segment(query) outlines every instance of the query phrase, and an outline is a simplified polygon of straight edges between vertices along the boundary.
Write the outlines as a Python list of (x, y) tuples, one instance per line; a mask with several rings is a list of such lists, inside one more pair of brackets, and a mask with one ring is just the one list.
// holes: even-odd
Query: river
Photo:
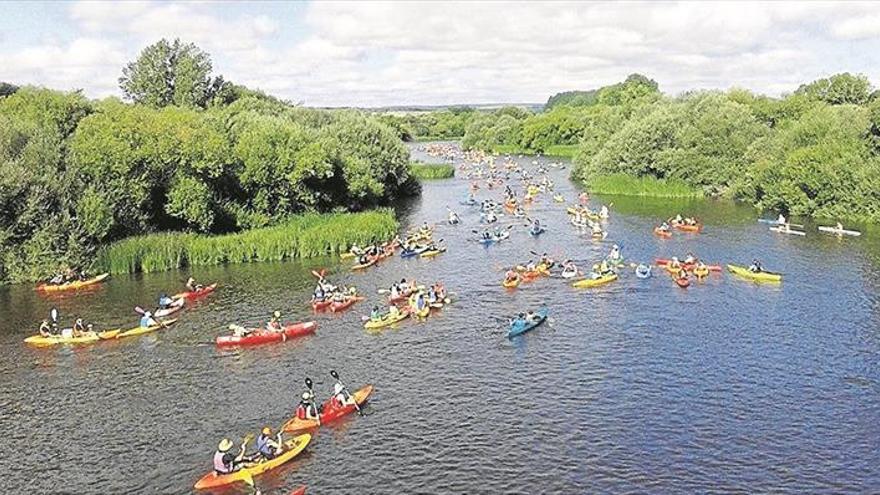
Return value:
[[(149, 305), (161, 291), (178, 292), (188, 272), (113, 277), (104, 286), (68, 297), (45, 297), (22, 285), (0, 289), (0, 372), (2, 376), (0, 429), (5, 435), (0, 493), (190, 493), (194, 482), (211, 467), (211, 455), (222, 437), (238, 438), (264, 425), (278, 426), (292, 414), (305, 376), (314, 378), (321, 398), (329, 393), (331, 368), (353, 387), (372, 382), (376, 388), (365, 417), (354, 416), (322, 429), (304, 455), (256, 480), (265, 494), (283, 494), (304, 483), (312, 494), (390, 493), (703, 493), (707, 492), (860, 493), (880, 492), (880, 273), (875, 232), (854, 240), (820, 236), (813, 227), (806, 238), (776, 235), (757, 223), (755, 211), (729, 202), (596, 198), (612, 205), (608, 242), (596, 243), (575, 234), (562, 208), (544, 195), (531, 211), (549, 230), (536, 239), (517, 226), (509, 242), (485, 248), (471, 241), (478, 214), (457, 204), (466, 194), (467, 180), (451, 179), (426, 183), (422, 196), (400, 209), (405, 225), (443, 221), (447, 205), (462, 212), (464, 226), (439, 226), (435, 237), (447, 240), (450, 252), (431, 260), (395, 258), (359, 274), (332, 259), (195, 269), (199, 280), (220, 282), (219, 291), (183, 311), (179, 324), (151, 335), (84, 347), (31, 348), (22, 343), (54, 304), (67, 320), (80, 313), (104, 328), (137, 323), (133, 305)], [(597, 289), (575, 290), (558, 279), (541, 279), (510, 293), (500, 287), (504, 267), (529, 260), (530, 250), (579, 259), (600, 259), (614, 241), (622, 245), (626, 259), (648, 261), (693, 251), (710, 262), (747, 264), (755, 256), (787, 276), (781, 285), (758, 285), (722, 273), (682, 290), (663, 275), (640, 281), (628, 271), (619, 282)], [(443, 280), (458, 300), (424, 322), (409, 321), (379, 333), (364, 332), (360, 319), (380, 298), (375, 291), (402, 277), (424, 281)], [(280, 344), (220, 351), (211, 342), (229, 323), (258, 324), (277, 308), (290, 320), (317, 319), (318, 334)], [(345, 313), (314, 315), (307, 304), (316, 267), (328, 267), (335, 282), (356, 285), (371, 297)], [(552, 322), (514, 340), (506, 339), (503, 318), (544, 303), (550, 308)], [(679, 211), (705, 218), (705, 232), (664, 240), (651, 235), (652, 224)], [(566, 170), (552, 170), (558, 191), (571, 200), (576, 195)]]

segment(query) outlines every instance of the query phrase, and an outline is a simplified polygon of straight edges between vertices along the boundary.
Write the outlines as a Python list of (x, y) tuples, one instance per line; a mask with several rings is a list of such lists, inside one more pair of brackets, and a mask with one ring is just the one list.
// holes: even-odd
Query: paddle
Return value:
[(312, 380), (308, 377), (305, 378), (305, 383), (310, 392), (311, 396), (311, 401), (312, 405), (315, 409), (316, 415), (316, 420), (319, 426), (321, 425), (320, 418), (320, 414), (317, 410), (317, 406), (314, 401), (315, 395), (313, 388), (313, 384)]
[[(344, 389), (347, 388), (345, 384), (341, 380), (338, 374), (335, 370), (331, 370), (330, 375), (335, 379), (342, 385)], [(357, 411), (359, 415), (363, 417), (364, 415), (356, 399), (352, 396), (353, 401), (354, 399), (354, 404)]]

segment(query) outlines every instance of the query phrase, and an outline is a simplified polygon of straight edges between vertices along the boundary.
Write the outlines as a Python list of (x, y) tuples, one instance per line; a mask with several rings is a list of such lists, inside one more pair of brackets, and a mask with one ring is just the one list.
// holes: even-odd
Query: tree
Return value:
[(212, 97), (212, 92), (220, 92), (223, 88), (223, 78), (218, 76), (219, 86), (210, 77), (212, 67), (210, 56), (192, 43), (182, 43), (179, 39), (169, 42), (163, 38), (158, 42), (145, 48), (136, 59), (123, 67), (123, 76), (118, 80), (125, 97), (135, 102), (155, 107), (163, 107), (171, 105), (186, 107), (205, 107)]
[(872, 88), (866, 76), (860, 74), (854, 75), (847, 72), (834, 75), (828, 78), (819, 79), (808, 84), (802, 85), (796, 90), (796, 94), (803, 94), (820, 100), (833, 105), (842, 104), (852, 104), (861, 105), (867, 103), (871, 96)]
[(8, 83), (0, 81), (0, 97), (8, 96), (14, 93), (19, 89), (18, 86)]

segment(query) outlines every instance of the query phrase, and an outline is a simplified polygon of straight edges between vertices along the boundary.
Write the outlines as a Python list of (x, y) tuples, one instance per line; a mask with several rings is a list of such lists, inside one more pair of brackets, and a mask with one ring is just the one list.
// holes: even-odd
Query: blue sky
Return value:
[(120, 94), (116, 83), (123, 65), (147, 45), (165, 36), (194, 42), (212, 55), (216, 74), (287, 99), (320, 106), (521, 102), (541, 102), (557, 91), (590, 88), (619, 81), (632, 71), (652, 76), (671, 95), (688, 89), (724, 89), (735, 86), (775, 95), (793, 91), (801, 83), (842, 71), (862, 73), (880, 85), (880, 2), (770, 2), (766, 3), (654, 2), (368, 2), (75, 2), (3, 2), (0, 6), (0, 80), (63, 89), (81, 88), (93, 98)]

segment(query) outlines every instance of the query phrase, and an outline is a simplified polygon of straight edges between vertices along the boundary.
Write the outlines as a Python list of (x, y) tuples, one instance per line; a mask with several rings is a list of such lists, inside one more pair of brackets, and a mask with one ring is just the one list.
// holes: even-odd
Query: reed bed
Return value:
[(635, 196), (643, 196), (673, 198), (699, 198), (704, 196), (700, 190), (690, 186), (683, 181), (675, 179), (659, 179), (649, 176), (635, 177), (624, 174), (610, 174), (596, 177), (587, 183), (587, 188), (592, 192), (600, 194)]
[(454, 177), (455, 167), (450, 164), (436, 164), (410, 163), (410, 174), (420, 180), (426, 180), (445, 179)]
[(184, 233), (161, 233), (132, 237), (117, 242), (105, 248), (99, 254), (97, 266), (112, 273), (155, 272), (191, 266), (200, 266), (267, 261), (280, 261), (288, 259), (313, 257), (345, 252), (354, 244), (362, 245), (375, 241), (385, 240), (393, 236), (399, 226), (393, 213), (389, 208), (360, 213), (309, 214), (295, 216), (276, 226), (250, 230), (233, 234), (213, 236)]

